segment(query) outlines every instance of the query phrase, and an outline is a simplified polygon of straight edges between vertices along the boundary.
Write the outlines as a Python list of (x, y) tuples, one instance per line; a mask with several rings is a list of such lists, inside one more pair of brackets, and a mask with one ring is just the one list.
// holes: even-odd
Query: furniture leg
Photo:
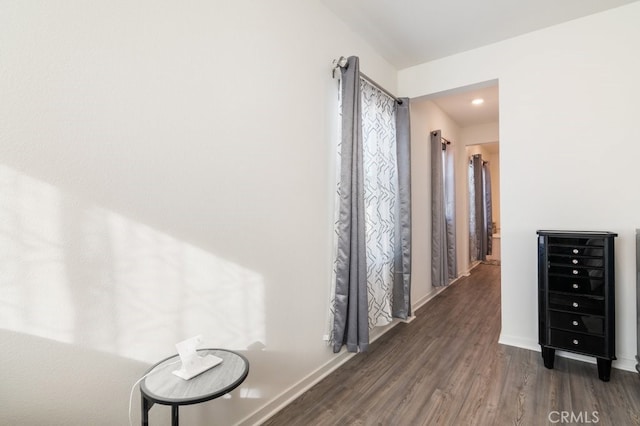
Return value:
[(553, 369), (554, 367), (555, 353), (555, 349), (542, 346), (542, 355), (544, 362), (544, 366), (549, 369)]
[(148, 414), (150, 409), (154, 404), (154, 403), (150, 401), (142, 394), (141, 395), (141, 422), (142, 426), (148, 426), (149, 424)]
[(599, 379), (607, 383), (610, 379), (610, 375), (612, 363), (612, 360), (609, 359), (597, 358), (598, 373)]
[(177, 405), (172, 405), (172, 426), (179, 426), (179, 406)]

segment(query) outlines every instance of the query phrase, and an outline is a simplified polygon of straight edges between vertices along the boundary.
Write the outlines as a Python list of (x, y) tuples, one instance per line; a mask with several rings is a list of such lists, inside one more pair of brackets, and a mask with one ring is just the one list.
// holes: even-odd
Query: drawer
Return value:
[(605, 311), (604, 306), (604, 299), (601, 298), (582, 296), (549, 292), (549, 308), (552, 309), (573, 312), (596, 315), (604, 315)]
[(550, 276), (548, 278), (549, 291), (554, 291), (600, 296), (604, 296), (604, 279), (594, 279), (573, 277), (557, 276)]
[(551, 329), (550, 332), (550, 345), (560, 349), (567, 349), (573, 351), (580, 352), (595, 356), (606, 356), (604, 337), (593, 336), (584, 334)]
[(549, 260), (550, 264), (559, 266), (574, 267), (600, 268), (604, 268), (604, 256), (593, 257), (589, 256), (565, 255), (553, 255), (549, 254)]
[(548, 272), (550, 276), (574, 277), (581, 278), (604, 279), (604, 269), (594, 269), (586, 267), (566, 265), (551, 264)]
[(548, 242), (548, 251), (550, 255), (556, 254), (565, 255), (591, 256), (600, 257), (604, 257), (604, 239), (600, 238), (569, 238), (549, 237)]
[(550, 311), (549, 314), (551, 327), (570, 331), (576, 331), (604, 336), (604, 318), (602, 317), (588, 315), (554, 311)]

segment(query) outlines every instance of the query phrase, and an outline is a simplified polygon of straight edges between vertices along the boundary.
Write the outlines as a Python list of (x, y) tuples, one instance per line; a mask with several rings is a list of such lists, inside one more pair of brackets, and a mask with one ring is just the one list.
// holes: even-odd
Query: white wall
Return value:
[[(488, 144), (473, 144), (466, 146), (466, 154), (465, 158), (468, 159), (474, 155), (481, 154), (483, 161), (489, 162), (489, 166), (491, 181), (491, 192), (492, 222), (496, 223), (496, 228), (500, 227), (500, 199), (499, 180), (500, 176), (499, 171), (499, 153), (497, 145), (490, 147)], [(468, 193), (468, 187), (469, 171), (468, 161), (463, 165), (463, 169), (459, 171), (461, 179), (458, 182), (460, 190), (467, 192), (467, 200), (469, 200)], [(467, 208), (465, 214), (469, 215), (467, 203)], [(499, 143), (495, 142), (490, 145), (496, 145)], [(492, 231), (496, 233), (497, 229)]]
[(491, 122), (482, 124), (468, 126), (461, 129), (461, 140), (464, 145), (471, 145), (498, 142), (499, 140), (499, 122)]
[[(359, 55), (363, 71), (390, 90), (396, 91), (396, 71), (317, 1), (170, 1), (52, 2), (30, 0), (0, 4), (0, 256), (0, 331), (3, 347), (0, 357), (0, 424), (97, 425), (126, 425), (129, 388), (150, 364), (174, 352), (174, 342), (202, 333), (208, 346), (238, 349), (252, 361), (248, 380), (230, 397), (182, 409), (181, 416), (187, 424), (234, 424), (257, 411), (303, 379), (336, 360), (324, 342), (331, 264), (335, 119), (338, 88), (330, 76), (331, 61), (341, 55)], [(168, 424), (168, 412), (157, 406), (152, 409), (153, 424)], [(138, 422), (138, 394), (134, 399), (134, 423)]]
[[(469, 257), (469, 225), (468, 221), (469, 211), (468, 188), (468, 157), (467, 146), (473, 144), (481, 144), (498, 141), (498, 122), (465, 127), (461, 127), (433, 102), (425, 98), (413, 98), (411, 105), (412, 147), (412, 196), (413, 232), (412, 251), (414, 261), (412, 267), (412, 299), (415, 304), (419, 305), (432, 296), (436, 289), (431, 286), (431, 219), (430, 137), (429, 132), (440, 129), (444, 138), (450, 140), (454, 155), (455, 172), (457, 265), (459, 275), (467, 274), (470, 268)], [(487, 151), (482, 158), (496, 160), (498, 156), (492, 156)], [(499, 203), (495, 208), (499, 209)]]
[(399, 93), (404, 96), (416, 97), (499, 78), (500, 90), (500, 134), (502, 221), (502, 342), (537, 349), (536, 260), (536, 229), (567, 229), (606, 230), (619, 233), (616, 249), (617, 366), (632, 369), (636, 352), (635, 265), (635, 229), (640, 225), (640, 192), (637, 187), (640, 177), (637, 159), (640, 155), (640, 130), (636, 104), (640, 96), (640, 55), (640, 3), (636, 2), (629, 5), (401, 71), (399, 75)]
[(497, 226), (500, 227), (500, 185), (499, 148), (491, 150), (487, 149), (482, 152), (474, 152), (473, 150), (482, 148), (486, 143), (495, 144), (499, 143), (499, 122), (492, 122), (465, 127), (461, 129), (461, 139), (464, 145), (468, 147), (466, 154), (467, 158), (476, 153), (481, 153), (484, 160), (490, 162), (492, 196), (492, 217)]
[[(453, 120), (432, 101), (424, 99), (414, 99), (411, 104), (412, 170), (412, 280), (412, 300), (414, 304), (420, 305), (437, 291), (431, 284), (431, 171), (430, 132), (437, 130), (442, 130), (442, 136), (451, 142), (451, 147), (454, 151), (454, 161), (457, 175), (460, 171), (465, 158), (464, 145), (460, 142), (461, 129)], [(459, 176), (456, 176), (456, 190), (457, 262), (459, 274), (467, 273), (469, 267), (468, 244), (468, 223), (463, 209), (466, 202), (466, 186), (460, 187)]]

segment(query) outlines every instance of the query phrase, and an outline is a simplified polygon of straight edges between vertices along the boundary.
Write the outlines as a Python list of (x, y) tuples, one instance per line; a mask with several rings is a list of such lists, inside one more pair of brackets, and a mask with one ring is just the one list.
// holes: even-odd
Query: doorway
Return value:
[[(496, 222), (496, 236), (499, 240), (508, 229), (502, 224), (500, 204), (500, 141), (499, 128), (498, 81), (487, 82), (434, 94), (411, 100), (411, 115), (412, 235), (412, 295), (416, 295), (416, 309), (442, 291), (453, 291), (466, 281), (473, 290), (482, 289), (477, 277), (490, 270), (494, 280), (498, 303), (501, 297), (501, 255), (493, 250), (490, 258), (484, 261), (490, 265), (470, 262), (469, 189), (468, 185), (469, 159), (474, 150), (485, 153), (493, 170), (491, 181), (496, 187), (492, 192), (493, 197), (492, 222)], [(439, 263), (434, 261), (434, 247), (440, 250), (443, 241), (434, 240), (432, 226), (432, 182), (437, 181), (432, 175), (432, 159), (438, 152), (432, 142), (441, 143), (436, 137), (434, 142), (431, 137), (434, 132), (450, 143), (454, 153), (455, 247), (457, 269), (454, 284), (444, 287), (433, 287)], [(475, 98), (484, 98), (484, 103), (477, 105), (471, 104)], [(495, 338), (490, 335), (486, 335), (487, 341)]]
[(466, 145), (466, 157), (469, 161), (468, 182), (467, 186), (469, 197), (469, 248), (470, 264), (472, 265), (482, 262), (499, 265), (501, 260), (501, 246), (500, 193), (499, 142), (488, 142), (490, 143)]
[[(499, 88), (497, 80), (485, 82), (458, 88), (412, 100), (412, 151), (412, 156), (416, 154), (430, 157), (426, 149), (429, 145), (428, 135), (433, 131), (441, 130), (442, 137), (450, 141), (455, 153), (455, 205), (457, 276), (468, 275), (470, 271), (478, 262), (472, 263), (470, 257), (469, 192), (468, 183), (469, 157), (476, 152), (483, 152), (491, 164), (493, 195), (492, 222), (495, 222), (495, 240), (501, 239), (500, 202), (499, 119)], [(429, 163), (427, 159), (416, 158), (411, 162), (416, 166), (427, 169), (414, 171), (414, 180), (421, 181), (428, 178)], [(420, 200), (415, 212), (419, 214), (424, 211), (428, 218), (431, 213), (430, 195), (428, 200)], [(495, 247), (487, 261), (500, 261), (499, 247), (501, 242), (497, 241)], [(425, 253), (430, 243), (431, 233), (420, 228), (416, 231), (429, 240), (424, 243)], [(481, 98), (483, 102), (472, 102)]]

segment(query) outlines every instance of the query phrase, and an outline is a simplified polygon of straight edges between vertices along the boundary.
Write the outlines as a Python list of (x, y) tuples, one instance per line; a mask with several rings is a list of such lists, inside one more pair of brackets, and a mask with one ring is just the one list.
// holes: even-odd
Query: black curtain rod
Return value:
[(394, 100), (399, 104), (403, 104), (402, 100), (396, 97), (380, 85), (365, 74), (361, 72), (360, 73), (360, 78), (363, 79), (373, 86), (375, 87)]
[[(451, 142), (445, 138), (441, 136), (440, 137), (442, 142), (440, 143), (445, 144), (451, 144)], [(438, 131), (433, 131), (432, 134), (434, 136), (436, 136)]]
[[(376, 82), (365, 74), (360, 71), (360, 78), (364, 80), (381, 91), (392, 99), (399, 104), (403, 104), (403, 101), (395, 96)], [(342, 56), (338, 59), (333, 61), (334, 66), (333, 71), (333, 75), (335, 78), (335, 70), (338, 68), (342, 68), (347, 66), (347, 58)]]

